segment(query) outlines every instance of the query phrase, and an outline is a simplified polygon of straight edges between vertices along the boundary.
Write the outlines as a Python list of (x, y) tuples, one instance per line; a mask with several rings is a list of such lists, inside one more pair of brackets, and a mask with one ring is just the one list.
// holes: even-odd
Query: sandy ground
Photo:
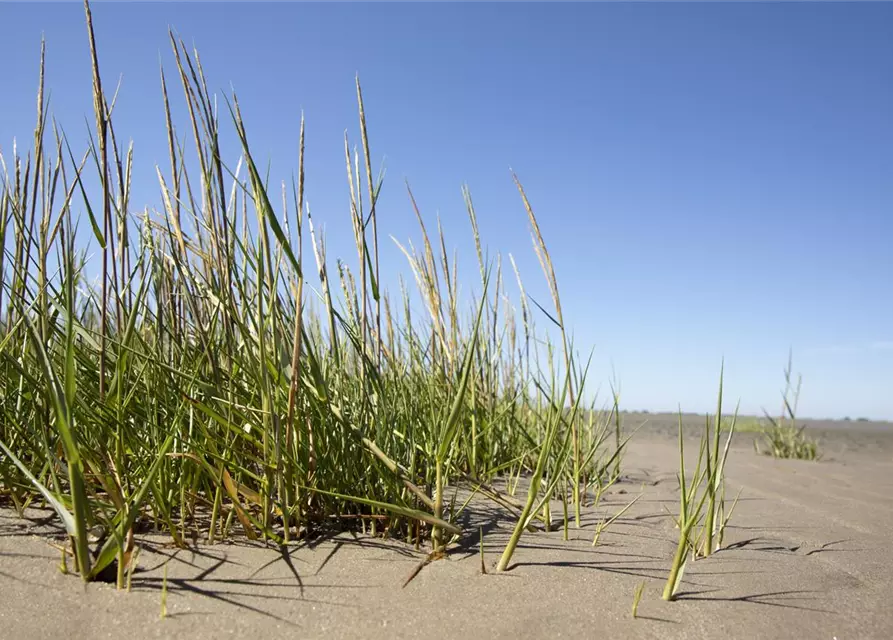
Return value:
[[(561, 531), (524, 535), (509, 572), (491, 573), (512, 527), (504, 512), (481, 502), (468, 515), (469, 539), (446, 559), (426, 566), (406, 588), (401, 587), (423, 555), (400, 543), (346, 534), (283, 550), (245, 543), (202, 546), (193, 551), (170, 548), (164, 538), (143, 537), (139, 572), (134, 575), (131, 594), (104, 584), (83, 585), (78, 578), (58, 572), (59, 553), (46, 543), (55, 532), (51, 512), (32, 512), (26, 521), (9, 510), (0, 510), (0, 637), (12, 639), (59, 638), (227, 638), (231, 637), (372, 638), (574, 637), (657, 638), (893, 638), (893, 426), (857, 423), (813, 425), (827, 455), (822, 462), (778, 461), (756, 455), (743, 433), (730, 456), (727, 477), (732, 492), (744, 488), (721, 552), (689, 565), (679, 601), (668, 603), (659, 598), (675, 546), (673, 525), (666, 512), (678, 509), (672, 417), (649, 416), (650, 424), (638, 433), (624, 461), (624, 479), (597, 509), (585, 511), (582, 529), (571, 528), (566, 542)], [(619, 510), (641, 492), (638, 503), (602, 535), (599, 546), (590, 546), (596, 521)], [(168, 563), (168, 618), (159, 619), (163, 564)], [(482, 525), (488, 575), (480, 574), (477, 528)], [(630, 613), (634, 589), (646, 582), (637, 620)]]

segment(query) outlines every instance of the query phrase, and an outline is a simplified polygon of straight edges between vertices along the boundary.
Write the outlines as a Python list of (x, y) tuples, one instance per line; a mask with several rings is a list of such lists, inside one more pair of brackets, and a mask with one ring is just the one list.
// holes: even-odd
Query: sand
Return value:
[[(47, 541), (58, 535), (51, 512), (31, 510), (24, 521), (8, 508), (0, 511), (0, 638), (29, 640), (39, 638), (209, 638), (250, 637), (350, 638), (603, 637), (626, 638), (893, 638), (893, 426), (851, 422), (813, 425), (827, 457), (821, 462), (779, 461), (756, 455), (744, 433), (730, 455), (727, 476), (730, 492), (744, 488), (720, 553), (688, 565), (679, 601), (668, 603), (659, 599), (675, 547), (675, 532), (667, 512), (677, 511), (676, 454), (671, 417), (648, 416), (650, 423), (637, 434), (624, 462), (624, 481), (605, 497), (599, 511), (586, 510), (582, 530), (571, 528), (566, 542), (561, 531), (524, 535), (508, 572), (493, 573), (512, 524), (503, 511), (479, 501), (467, 515), (468, 538), (445, 559), (427, 566), (403, 589), (402, 585), (424, 555), (403, 544), (346, 533), (281, 550), (243, 541), (177, 551), (162, 537), (141, 537), (140, 571), (133, 576), (132, 593), (117, 592), (110, 584), (83, 585), (78, 577), (59, 573), (59, 554)], [(599, 546), (590, 546), (595, 525), (603, 515), (615, 513), (642, 491), (638, 503), (602, 535)], [(160, 619), (162, 566), (168, 563), (168, 618)], [(481, 575), (476, 527), (483, 526), (488, 575)], [(637, 620), (630, 617), (633, 592), (644, 580), (645, 590)]]

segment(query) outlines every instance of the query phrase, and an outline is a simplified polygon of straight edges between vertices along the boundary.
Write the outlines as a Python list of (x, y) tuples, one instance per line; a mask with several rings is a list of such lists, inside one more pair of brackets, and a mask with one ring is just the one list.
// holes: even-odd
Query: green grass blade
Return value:
[(67, 509), (43, 483), (42, 484), (7, 446), (1, 439), (0, 442), (0, 448), (4, 453), (19, 469), (34, 486), (59, 516), (68, 534), (74, 538), (78, 532), (75, 521), (71, 513)]

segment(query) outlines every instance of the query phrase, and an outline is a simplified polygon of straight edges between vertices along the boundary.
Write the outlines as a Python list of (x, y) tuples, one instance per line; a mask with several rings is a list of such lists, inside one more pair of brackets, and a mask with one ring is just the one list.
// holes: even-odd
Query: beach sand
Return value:
[[(821, 462), (775, 460), (753, 453), (751, 434), (740, 434), (730, 455), (727, 469), (728, 497), (743, 489), (720, 552), (689, 564), (677, 602), (659, 599), (675, 548), (676, 532), (669, 514), (679, 511), (674, 417), (626, 414), (627, 426), (647, 417), (648, 423), (636, 434), (623, 461), (623, 479), (603, 499), (599, 510), (586, 509), (582, 529), (570, 528), (567, 542), (561, 530), (523, 535), (509, 571), (496, 575), (495, 566), (513, 524), (505, 511), (477, 498), (463, 515), (467, 537), (443, 559), (427, 566), (403, 589), (404, 582), (425, 555), (402, 543), (346, 533), (280, 549), (242, 540), (181, 551), (169, 545), (169, 537), (140, 536), (139, 571), (133, 575), (132, 593), (118, 592), (110, 584), (83, 584), (78, 577), (58, 571), (60, 553), (47, 543), (60, 535), (51, 511), (30, 510), (25, 520), (7, 508), (0, 510), (0, 637), (9, 639), (64, 638), (352, 638), (603, 637), (626, 638), (893, 638), (893, 426), (885, 423), (811, 423), (825, 455)], [(642, 492), (641, 499), (591, 546), (595, 523), (613, 514)], [(160, 619), (163, 565), (168, 564), (168, 618)], [(636, 620), (630, 615), (634, 591), (644, 580), (645, 589)], [(487, 575), (481, 575), (477, 527), (483, 527)], [(687, 417), (690, 453), (695, 451), (698, 418)]]

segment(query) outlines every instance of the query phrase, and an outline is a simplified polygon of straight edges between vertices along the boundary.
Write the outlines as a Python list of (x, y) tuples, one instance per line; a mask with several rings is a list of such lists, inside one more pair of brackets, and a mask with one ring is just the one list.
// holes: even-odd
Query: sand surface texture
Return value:
[[(748, 435), (741, 434), (728, 460), (727, 479), (731, 495), (744, 488), (720, 553), (688, 565), (678, 602), (659, 599), (675, 547), (676, 532), (669, 514), (678, 512), (677, 453), (671, 419), (651, 416), (624, 458), (623, 482), (615, 486), (597, 510), (586, 510), (582, 529), (571, 528), (566, 542), (561, 531), (524, 534), (509, 571), (496, 575), (494, 568), (513, 524), (505, 512), (482, 499), (464, 514), (467, 538), (444, 559), (426, 566), (404, 589), (402, 585), (425, 555), (401, 543), (345, 533), (280, 550), (242, 541), (179, 551), (166, 538), (145, 535), (131, 593), (117, 592), (111, 584), (83, 585), (78, 577), (59, 573), (59, 552), (47, 543), (59, 534), (52, 512), (31, 510), (24, 521), (8, 508), (0, 512), (0, 637), (12, 639), (57, 638), (391, 638), (564, 637), (587, 638), (813, 638), (820, 639), (893, 638), (893, 429), (888, 425), (849, 423), (813, 424), (826, 457), (819, 463), (775, 460), (754, 454)], [(591, 546), (595, 524), (643, 493), (638, 502)], [(168, 563), (168, 618), (159, 619), (164, 563)], [(645, 590), (636, 620), (630, 615), (634, 591), (644, 580)], [(487, 575), (481, 575), (477, 528), (483, 527)]]

